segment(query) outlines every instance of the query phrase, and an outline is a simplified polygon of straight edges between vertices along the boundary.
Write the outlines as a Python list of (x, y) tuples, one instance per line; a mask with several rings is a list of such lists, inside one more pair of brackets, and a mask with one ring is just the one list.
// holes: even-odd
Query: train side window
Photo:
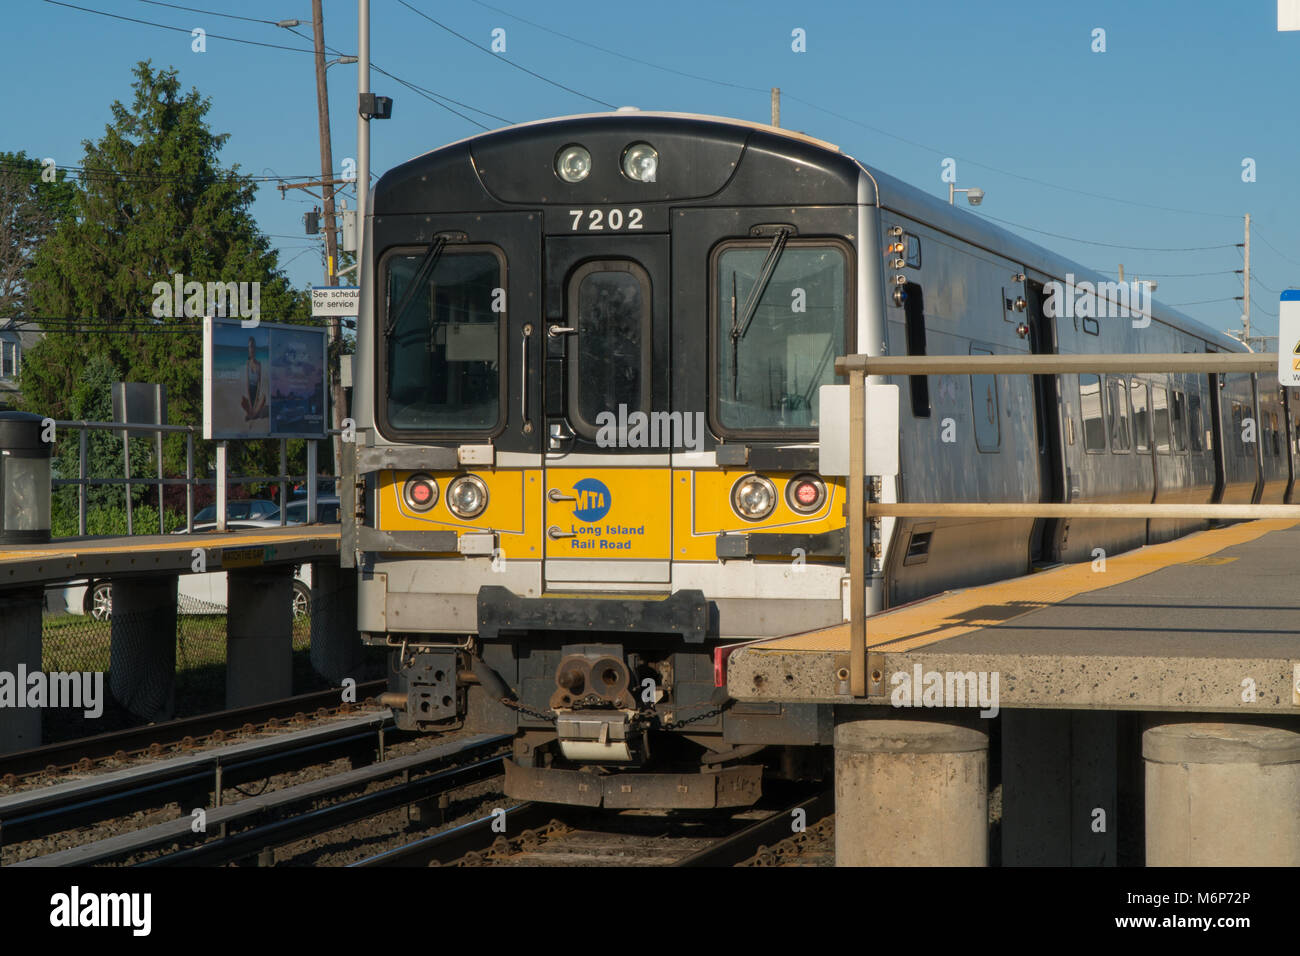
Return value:
[(1273, 449), (1273, 453), (1275, 457), (1281, 457), (1281, 445), (1279, 419), (1276, 412), (1270, 413), (1271, 425), (1271, 434)]
[(1238, 402), (1231, 402), (1231, 408), (1232, 426), (1233, 432), (1231, 443), (1235, 456), (1243, 458), (1247, 455), (1243, 439), (1243, 425), (1245, 414), (1244, 406)]
[(1130, 392), (1133, 415), (1133, 426), (1135, 450), (1142, 453), (1149, 452), (1151, 445), (1151, 424), (1150, 420), (1147, 383), (1132, 378), (1130, 382)]
[(1207, 449), (1209, 442), (1206, 428), (1201, 395), (1200, 391), (1191, 391), (1188, 395), (1188, 424), (1190, 449), (1194, 452), (1201, 452)]
[(1081, 374), (1079, 378), (1080, 404), (1083, 427), (1084, 452), (1093, 453), (1105, 452), (1106, 445), (1106, 432), (1103, 416), (1100, 377), (1094, 374)]
[(1182, 390), (1173, 390), (1171, 394), (1172, 398), (1170, 406), (1170, 419), (1173, 447), (1175, 452), (1181, 453), (1187, 451), (1187, 396)]
[(1158, 454), (1169, 454), (1171, 450), (1171, 424), (1167, 389), (1163, 386), (1151, 385), (1151, 425), (1153, 433), (1153, 441)]
[(1121, 377), (1105, 376), (1111, 450), (1115, 453), (1128, 453), (1132, 448), (1128, 394), (1125, 379)]
[[(997, 377), (992, 375), (971, 375), (972, 414), (978, 452), (994, 453), (999, 450), (1000, 442), (999, 407)], [(973, 346), (969, 349), (971, 355), (992, 355), (993, 351)]]
[[(924, 318), (924, 304), (921, 286), (915, 283), (907, 283), (905, 287), (904, 311), (907, 355), (912, 356), (926, 356), (926, 332)], [(928, 418), (932, 414), (928, 386), (928, 376), (912, 375), (909, 380), (913, 416), (917, 418)]]

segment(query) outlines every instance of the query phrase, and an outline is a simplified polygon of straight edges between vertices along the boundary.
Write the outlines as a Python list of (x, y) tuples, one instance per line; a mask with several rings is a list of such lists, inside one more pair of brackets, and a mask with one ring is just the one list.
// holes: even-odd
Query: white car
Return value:
[[(110, 620), (112, 612), (112, 589), (110, 580), (92, 581), (81, 579), (47, 590), (46, 608), (55, 613), (84, 614), (99, 620)], [(182, 614), (224, 614), (227, 610), (227, 574), (223, 571), (211, 571), (202, 574), (183, 573), (178, 576), (178, 611)], [(311, 594), (311, 567), (308, 562), (296, 567), (292, 590), (293, 616), (298, 617), (309, 614)], [(281, 527), (278, 520), (262, 520), (228, 521), (227, 528), (231, 531)], [(215, 522), (195, 525), (195, 533), (212, 532), (217, 527)]]

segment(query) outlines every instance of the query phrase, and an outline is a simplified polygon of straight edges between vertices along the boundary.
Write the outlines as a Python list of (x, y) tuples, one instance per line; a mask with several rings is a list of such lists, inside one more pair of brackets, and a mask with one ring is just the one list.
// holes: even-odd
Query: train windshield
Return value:
[(761, 285), (764, 263), (769, 262), (770, 244), (739, 244), (726, 248), (716, 259), (715, 335), (716, 339), (714, 389), (718, 422), (726, 429), (758, 431), (811, 429), (817, 427), (819, 386), (835, 383), (834, 359), (846, 351), (845, 325), (847, 260), (843, 251), (835, 245), (798, 244), (792, 242), (782, 250), (756, 308), (742, 329), (735, 318), (743, 313), (752, 290)]
[(501, 376), (502, 324), (504, 313), (500, 308), (502, 265), (495, 252), (484, 250), (444, 250), (434, 247), (429, 253), (391, 256), (385, 262), (384, 342), (387, 423), (394, 429), (418, 432), (487, 431), (497, 427), (501, 416)]

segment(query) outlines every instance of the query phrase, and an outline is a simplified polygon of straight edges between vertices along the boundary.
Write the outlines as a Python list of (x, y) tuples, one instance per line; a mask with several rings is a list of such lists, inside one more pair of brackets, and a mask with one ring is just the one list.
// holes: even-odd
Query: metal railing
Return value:
[[(316, 516), (316, 489), (318, 480), (332, 480), (327, 476), (315, 475), (318, 439), (307, 439), (307, 473), (299, 475), (288, 473), (287, 439), (280, 439), (280, 473), (276, 475), (229, 476), (225, 470), (226, 441), (217, 442), (218, 472), (213, 478), (200, 478), (195, 475), (194, 449), (196, 438), (202, 439), (202, 429), (197, 426), (63, 420), (55, 420), (56, 435), (63, 429), (78, 431), (78, 478), (53, 478), (52, 485), (56, 487), (73, 486), (78, 488), (78, 535), (87, 536), (88, 488), (95, 486), (124, 486), (128, 535), (134, 534), (132, 486), (157, 486), (159, 533), (166, 534), (163, 489), (167, 486), (186, 486), (186, 533), (192, 533), (194, 528), (194, 489), (198, 486), (217, 486), (217, 522), (219, 530), (225, 530), (225, 486), (232, 480), (241, 484), (274, 482), (279, 484), (280, 525), (285, 527), (288, 499), (288, 487), (291, 482), (305, 481), (308, 489), (307, 521), (312, 522)], [(124, 477), (94, 478), (88, 477), (88, 436), (91, 431), (103, 431), (154, 434), (158, 439), (167, 434), (184, 434), (186, 438), (186, 477), (168, 478), (163, 475), (162, 455), (157, 453), (157, 475), (153, 477), (131, 476), (129, 450), (124, 450)], [(329, 429), (327, 435), (341, 434), (339, 429)], [(247, 440), (266, 441), (265, 437)]]
[(1277, 370), (1277, 353), (1169, 353), (1098, 355), (1022, 354), (1007, 355), (872, 356), (852, 355), (836, 358), (836, 373), (849, 376), (849, 475), (847, 497), (849, 532), (850, 611), (850, 693), (857, 698), (868, 694), (866, 627), (866, 559), (870, 519), (883, 517), (1184, 518), (1227, 519), (1300, 518), (1300, 505), (1029, 503), (934, 502), (914, 503), (867, 502), (866, 497), (866, 380), (868, 376), (903, 375), (1031, 375), (1146, 373), (1226, 373), (1245, 374)]

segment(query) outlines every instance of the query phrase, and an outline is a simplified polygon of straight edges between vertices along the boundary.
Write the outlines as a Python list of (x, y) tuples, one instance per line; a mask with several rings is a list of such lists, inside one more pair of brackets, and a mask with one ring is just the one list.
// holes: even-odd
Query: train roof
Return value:
[[(526, 128), (616, 118), (625, 122), (636, 118), (673, 119), (755, 131), (769, 136), (787, 139), (838, 156), (865, 174), (873, 184), (877, 195), (863, 199), (1018, 263), (1031, 270), (1062, 282), (1071, 274), (1078, 281), (1095, 283), (1115, 281), (1108, 277), (1047, 248), (1030, 241), (983, 218), (947, 202), (851, 156), (833, 143), (793, 130), (735, 118), (683, 112), (646, 110), (627, 107), (614, 111), (566, 115), (521, 123), (469, 136), (413, 157), (410, 163), (444, 150), (505, 132)], [(1200, 338), (1226, 351), (1242, 351), (1246, 345), (1152, 298), (1151, 307), (1152, 319)]]

